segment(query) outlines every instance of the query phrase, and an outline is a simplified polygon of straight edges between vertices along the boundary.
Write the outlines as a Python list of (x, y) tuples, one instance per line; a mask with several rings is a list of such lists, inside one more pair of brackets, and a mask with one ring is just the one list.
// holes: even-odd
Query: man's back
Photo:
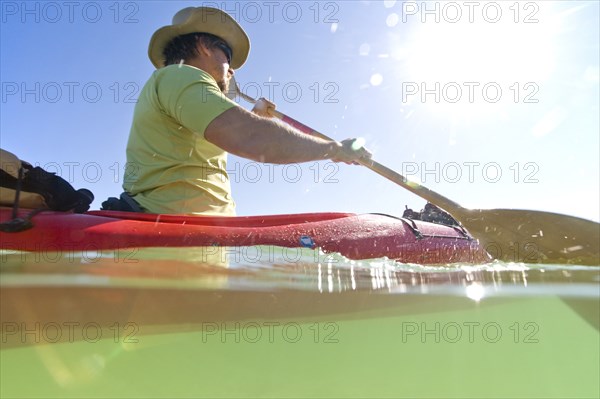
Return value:
[(204, 138), (205, 127), (217, 116), (236, 105), (223, 95), (212, 76), (200, 69), (183, 64), (165, 67), (156, 71), (143, 88), (136, 106), (127, 148), (127, 167), (125, 172), (123, 188), (146, 210), (153, 213), (189, 213), (235, 215), (235, 204), (231, 196), (230, 182), (226, 170), (227, 153)]

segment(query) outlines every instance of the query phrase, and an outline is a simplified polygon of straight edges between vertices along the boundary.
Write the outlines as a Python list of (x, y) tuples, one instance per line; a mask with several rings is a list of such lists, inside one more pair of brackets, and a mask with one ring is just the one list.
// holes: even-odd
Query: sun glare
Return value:
[(546, 80), (552, 71), (555, 60), (552, 45), (552, 25), (548, 23), (541, 25), (526, 25), (504, 24), (500, 25), (482, 24), (463, 24), (452, 25), (446, 24), (434, 24), (430, 26), (422, 25), (415, 35), (410, 47), (409, 72), (414, 78), (428, 80), (435, 79), (448, 82), (455, 81), (482, 80), (502, 82), (510, 82), (516, 80)]
[(453, 23), (442, 20), (411, 24), (405, 38), (391, 50), (391, 54), (403, 59), (405, 63), (403, 97), (412, 96), (406, 103), (420, 103), (433, 106), (437, 111), (445, 111), (455, 117), (464, 117), (470, 119), (483, 116), (492, 111), (497, 113), (534, 92), (540, 83), (550, 78), (556, 65), (555, 38), (561, 28), (559, 15), (549, 15), (549, 11), (540, 9), (531, 23), (517, 22), (508, 16), (494, 24), (483, 20), (471, 22), (466, 20)]

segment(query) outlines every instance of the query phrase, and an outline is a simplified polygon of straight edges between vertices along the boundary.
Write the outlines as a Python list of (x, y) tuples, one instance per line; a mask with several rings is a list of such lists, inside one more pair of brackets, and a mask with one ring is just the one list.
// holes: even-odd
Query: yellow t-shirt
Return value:
[(127, 148), (127, 161), (123, 187), (147, 212), (168, 214), (179, 213), (196, 214), (235, 215), (235, 204), (231, 195), (230, 181), (226, 169), (227, 153), (204, 138), (205, 129), (211, 121), (225, 111), (238, 105), (223, 95), (212, 76), (200, 69), (187, 65), (172, 65), (156, 70), (141, 91), (135, 110)]

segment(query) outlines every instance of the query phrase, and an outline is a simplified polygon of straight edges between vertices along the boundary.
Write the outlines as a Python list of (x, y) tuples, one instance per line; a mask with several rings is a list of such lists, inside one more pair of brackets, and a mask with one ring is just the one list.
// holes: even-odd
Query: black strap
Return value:
[(414, 220), (419, 220), (439, 224), (445, 225), (453, 227), (456, 226), (460, 226), (460, 223), (449, 214), (438, 207), (430, 203), (426, 203), (426, 204), (423, 210), (419, 212), (416, 212), (406, 206), (406, 208), (402, 217)]
[(101, 211), (102, 210), (122, 211), (129, 212), (145, 212), (140, 206), (127, 192), (123, 192), (119, 198), (111, 197), (102, 203)]

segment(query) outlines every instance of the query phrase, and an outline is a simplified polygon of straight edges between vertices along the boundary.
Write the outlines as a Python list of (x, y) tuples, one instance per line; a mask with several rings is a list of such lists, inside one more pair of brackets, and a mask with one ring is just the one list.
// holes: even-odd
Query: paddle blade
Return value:
[(541, 211), (508, 209), (470, 210), (462, 208), (457, 214), (452, 213), (474, 237), (478, 239), (483, 246), (494, 258), (509, 262), (522, 262), (526, 263), (600, 265), (600, 224), (595, 222), (576, 217)]

